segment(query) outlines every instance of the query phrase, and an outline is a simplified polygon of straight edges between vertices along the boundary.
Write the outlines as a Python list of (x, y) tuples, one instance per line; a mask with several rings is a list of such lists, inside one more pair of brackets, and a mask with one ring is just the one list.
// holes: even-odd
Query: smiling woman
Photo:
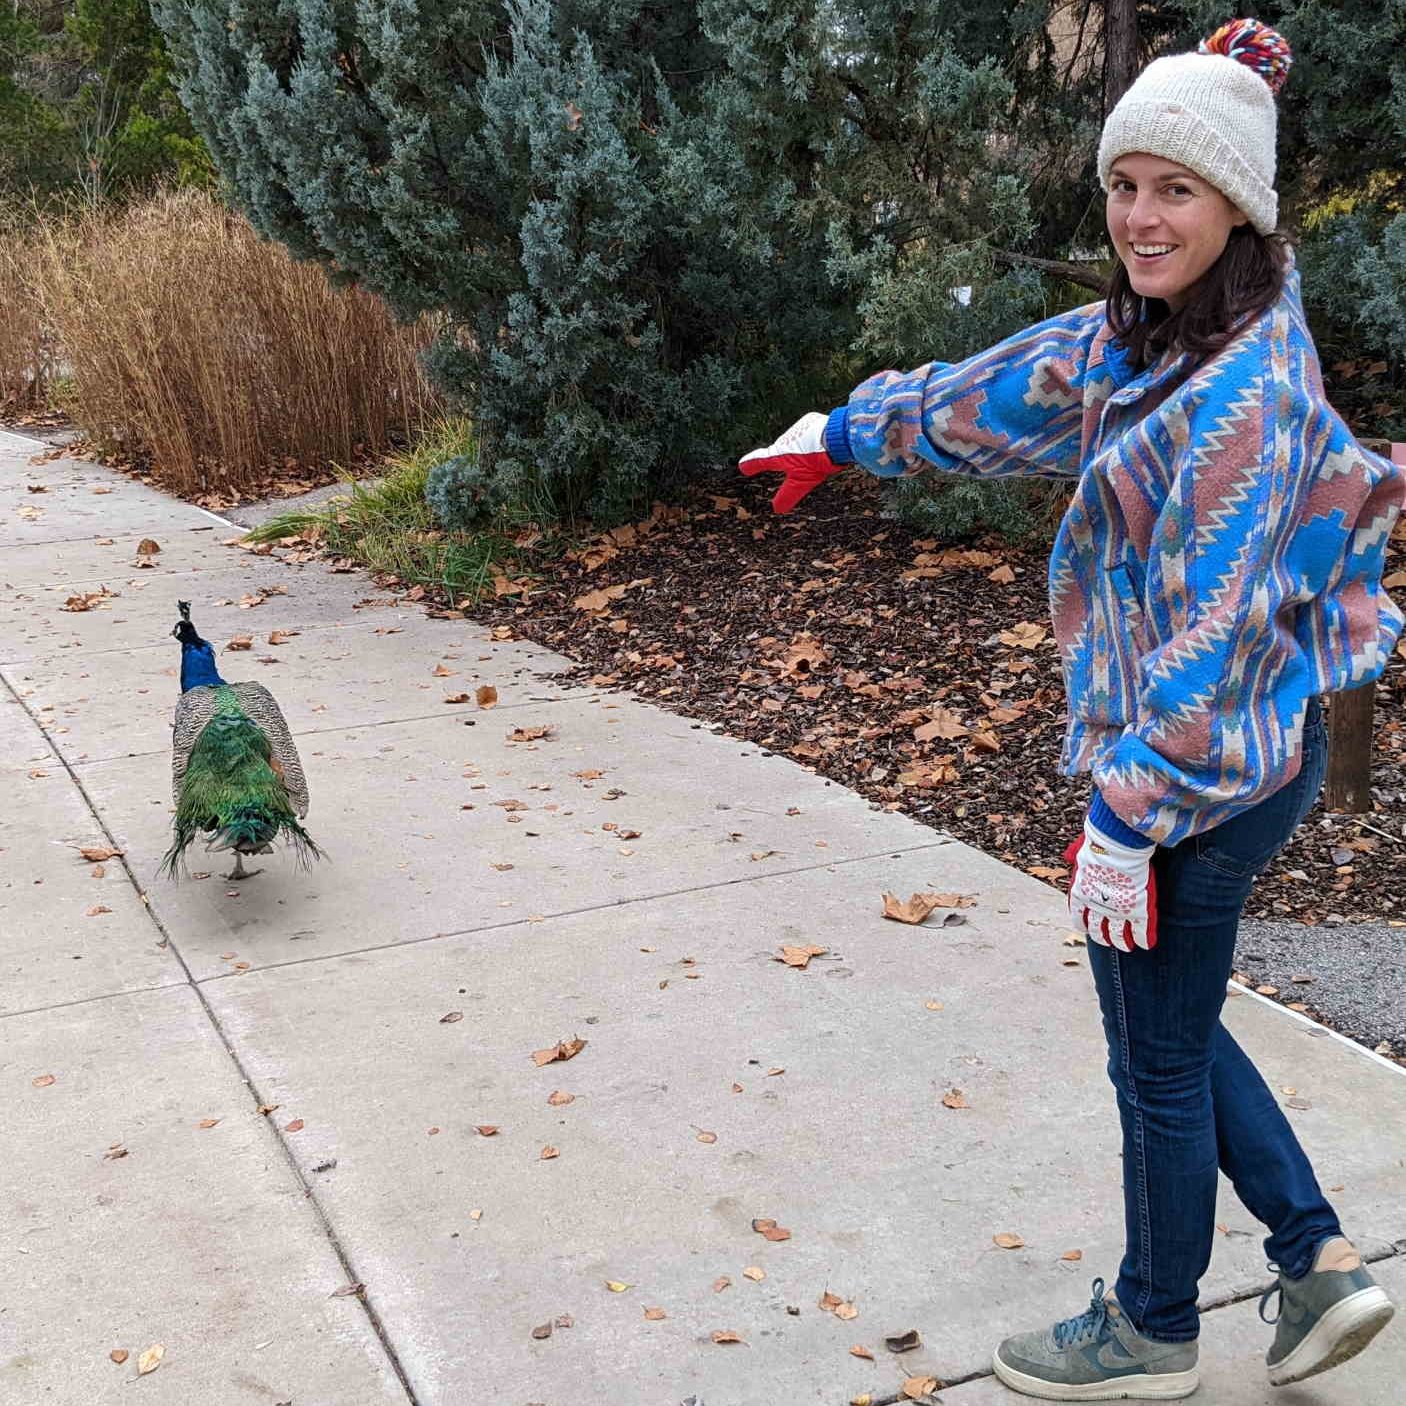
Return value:
[(1266, 1360), (1271, 1385), (1289, 1384), (1341, 1364), (1363, 1348), (1394, 1312), (1345, 1235), (1273, 1093), (1220, 1021), (1240, 914), (1257, 875), (1302, 821), (1322, 781), (1326, 745), (1318, 694), (1367, 685), (1382, 673), (1404, 620), (1381, 584), (1386, 547), (1403, 500), (1403, 473), (1359, 444), (1326, 399), (1288, 242), (1277, 230), (1275, 97), (1291, 62), (1283, 36), (1254, 20), (1233, 20), (1194, 52), (1154, 60), (1106, 120), (1097, 162), (1118, 262), (1106, 301), (1056, 316), (966, 360), (874, 375), (828, 416), (810, 414), (740, 467), (786, 475), (773, 504), (781, 512), (851, 461), (884, 478), (919, 473), (1069, 477), (1074, 489), (1050, 558), (1050, 603), (1070, 710), (1060, 770), (1093, 775), (1081, 836), (1068, 848), (1070, 920), (1086, 937), (1123, 1130), (1124, 1255), (1111, 1290), (1098, 1278), (1086, 1312), (1000, 1343), (993, 1369), (1015, 1391), (1051, 1400), (1176, 1399), (1197, 1390), (1198, 1287), (1214, 1243), (1218, 1165), (1265, 1228), (1284, 1310)]

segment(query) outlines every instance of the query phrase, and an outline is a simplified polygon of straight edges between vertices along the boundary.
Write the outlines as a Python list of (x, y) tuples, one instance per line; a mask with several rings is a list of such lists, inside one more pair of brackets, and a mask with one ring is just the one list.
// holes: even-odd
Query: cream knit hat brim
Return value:
[(1265, 79), (1243, 63), (1221, 54), (1188, 53), (1157, 59), (1141, 73), (1109, 115), (1104, 127), (1097, 160), (1100, 183), (1106, 192), (1111, 168), (1122, 155), (1142, 152), (1180, 163), (1216, 187), (1249, 218), (1261, 235), (1275, 232), (1279, 207), (1275, 190), (1277, 112), (1274, 95)]

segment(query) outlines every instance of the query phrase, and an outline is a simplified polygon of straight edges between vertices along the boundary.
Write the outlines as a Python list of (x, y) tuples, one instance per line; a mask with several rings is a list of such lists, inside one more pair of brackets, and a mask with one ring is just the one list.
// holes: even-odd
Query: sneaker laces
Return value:
[[(1259, 1305), (1259, 1315), (1262, 1321), (1271, 1326), (1276, 1325), (1282, 1313), (1283, 1305), (1283, 1280), (1279, 1266), (1272, 1261), (1267, 1264), (1268, 1270), (1276, 1274), (1276, 1280), (1262, 1296)], [(1280, 1296), (1273, 1319), (1267, 1316), (1266, 1309), (1270, 1301), (1276, 1294)]]
[(1052, 1333), (1055, 1346), (1062, 1349), (1080, 1341), (1096, 1337), (1100, 1334), (1108, 1317), (1108, 1307), (1104, 1298), (1105, 1282), (1101, 1277), (1093, 1280), (1091, 1306), (1080, 1315), (1055, 1323)]

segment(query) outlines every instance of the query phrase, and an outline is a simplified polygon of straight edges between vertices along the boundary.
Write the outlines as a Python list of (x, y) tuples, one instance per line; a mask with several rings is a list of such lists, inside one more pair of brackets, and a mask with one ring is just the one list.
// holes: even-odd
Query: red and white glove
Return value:
[(789, 513), (803, 497), (824, 481), (847, 466), (831, 461), (824, 444), (824, 434), (828, 417), (816, 411), (805, 415), (769, 446), (749, 452), (739, 461), (738, 468), (747, 477), (765, 471), (782, 472), (786, 478), (772, 499), (773, 510), (780, 514)]
[(1070, 845), (1063, 856), (1072, 867), (1069, 907), (1074, 927), (1096, 943), (1126, 951), (1156, 947), (1156, 887), (1151, 862), (1157, 846), (1135, 847), (1120, 843), (1101, 832), (1091, 819), (1085, 818), (1083, 837)]

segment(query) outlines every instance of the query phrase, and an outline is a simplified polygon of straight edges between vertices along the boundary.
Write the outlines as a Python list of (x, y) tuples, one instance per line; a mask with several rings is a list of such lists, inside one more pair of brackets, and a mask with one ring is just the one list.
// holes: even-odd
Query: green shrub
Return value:
[(450, 531), (470, 531), (483, 526), (492, 519), (491, 476), (483, 470), (478, 454), (453, 456), (437, 464), (430, 470), (425, 483), (425, 499), (438, 525)]

